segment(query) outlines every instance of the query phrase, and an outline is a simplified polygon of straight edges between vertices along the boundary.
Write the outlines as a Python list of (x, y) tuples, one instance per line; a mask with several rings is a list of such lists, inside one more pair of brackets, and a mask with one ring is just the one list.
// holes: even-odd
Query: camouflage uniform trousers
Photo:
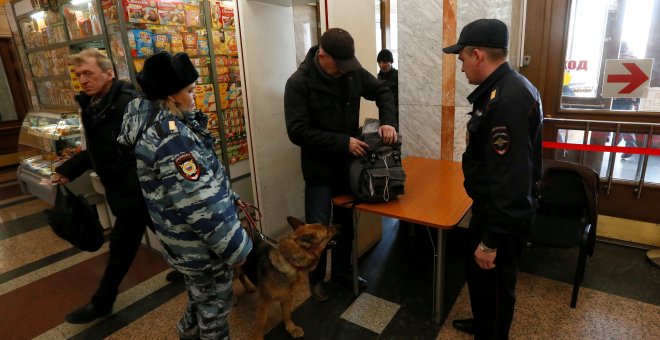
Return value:
[(232, 269), (221, 260), (212, 258), (212, 270), (204, 275), (184, 275), (187, 293), (189, 300), (187, 308), (178, 325), (178, 331), (181, 339), (229, 339), (229, 326), (227, 318), (232, 306)]

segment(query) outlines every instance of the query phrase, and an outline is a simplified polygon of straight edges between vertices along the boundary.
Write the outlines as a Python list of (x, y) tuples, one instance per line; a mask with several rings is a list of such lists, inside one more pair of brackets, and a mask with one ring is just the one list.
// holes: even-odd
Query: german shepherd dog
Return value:
[(299, 338), (304, 336), (304, 331), (292, 321), (291, 316), (293, 305), (293, 292), (298, 289), (306, 289), (308, 273), (316, 267), (320, 256), (325, 249), (327, 245), (338, 232), (338, 226), (325, 226), (321, 224), (306, 224), (290, 215), (287, 219), (293, 230), (288, 236), (276, 242), (262, 239), (257, 234), (254, 238), (253, 249), (243, 265), (236, 273), (244, 286), (249, 291), (254, 291), (254, 286), (244, 278), (246, 277), (256, 284), (256, 290), (258, 294), (257, 323), (254, 335), (254, 339), (263, 339), (268, 313), (272, 302), (280, 302), (284, 324), (287, 331), (293, 338)]

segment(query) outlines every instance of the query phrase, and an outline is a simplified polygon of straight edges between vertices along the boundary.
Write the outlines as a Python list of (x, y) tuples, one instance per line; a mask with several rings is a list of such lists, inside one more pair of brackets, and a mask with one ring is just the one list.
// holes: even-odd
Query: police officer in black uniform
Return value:
[(515, 287), (519, 257), (522, 250), (537, 203), (536, 196), (536, 184), (541, 174), (542, 110), (539, 92), (526, 78), (514, 71), (506, 61), (508, 44), (508, 29), (504, 23), (495, 19), (480, 19), (466, 25), (461, 32), (457, 44), (442, 49), (444, 53), (457, 54), (469, 83), (478, 86), (467, 98), (474, 107), (467, 125), (469, 140), (462, 161), (466, 191), (473, 200), (472, 217), (469, 228), (469, 256), (466, 262), (467, 279), (473, 315), (473, 319), (453, 320), (454, 327), (462, 331), (475, 334), (477, 339), (507, 339), (515, 304)]

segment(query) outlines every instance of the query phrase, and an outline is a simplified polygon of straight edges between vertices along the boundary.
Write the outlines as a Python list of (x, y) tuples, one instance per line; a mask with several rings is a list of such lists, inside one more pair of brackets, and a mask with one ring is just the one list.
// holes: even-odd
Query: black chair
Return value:
[(550, 247), (561, 248), (579, 247), (579, 251), (570, 306), (575, 309), (580, 284), (584, 276), (587, 255), (592, 256), (594, 251), (596, 235), (598, 211), (598, 192), (599, 176), (595, 171), (579, 164), (562, 161), (550, 160), (544, 160), (544, 171), (539, 185), (540, 193), (539, 208), (532, 226), (529, 241), (533, 244)]

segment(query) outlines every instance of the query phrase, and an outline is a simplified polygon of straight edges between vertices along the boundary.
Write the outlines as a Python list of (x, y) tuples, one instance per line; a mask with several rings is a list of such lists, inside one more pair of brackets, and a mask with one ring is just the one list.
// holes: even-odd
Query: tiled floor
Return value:
[[(0, 339), (101, 339), (177, 339), (175, 327), (187, 300), (182, 283), (169, 283), (164, 278), (168, 270), (160, 255), (148, 249), (142, 249), (122, 285), (112, 316), (88, 325), (72, 325), (64, 322), (64, 315), (88, 301), (98, 282), (107, 258), (107, 245), (93, 254), (77, 251), (53, 235), (42, 211), (48, 206), (38, 199), (20, 194), (12, 169), (0, 169)], [(569, 307), (576, 256), (573, 250), (527, 248), (524, 254), (517, 288), (518, 302), (510, 337), (516, 339), (660, 339), (660, 271), (646, 263), (643, 250), (599, 242), (594, 257), (588, 260), (586, 274), (575, 310)], [(399, 226), (396, 221), (386, 220), (382, 240), (360, 260), (360, 272), (371, 284), (356, 300), (347, 288), (328, 286), (331, 298), (328, 302), (318, 303), (309, 298), (309, 291), (299, 291), (294, 298), (293, 320), (305, 330), (305, 339), (470, 339), (468, 335), (455, 331), (447, 321), (440, 327), (431, 321), (434, 231), (417, 226), (411, 232), (408, 226)], [(448, 320), (470, 316), (469, 303), (463, 270), (462, 245), (465, 240), (465, 230), (458, 228), (447, 234), (445, 305)], [(250, 339), (257, 299), (254, 294), (247, 294), (239, 282), (235, 282), (235, 305), (229, 317), (232, 339)], [(290, 339), (281, 323), (279, 306), (273, 306), (269, 315), (267, 339)]]

